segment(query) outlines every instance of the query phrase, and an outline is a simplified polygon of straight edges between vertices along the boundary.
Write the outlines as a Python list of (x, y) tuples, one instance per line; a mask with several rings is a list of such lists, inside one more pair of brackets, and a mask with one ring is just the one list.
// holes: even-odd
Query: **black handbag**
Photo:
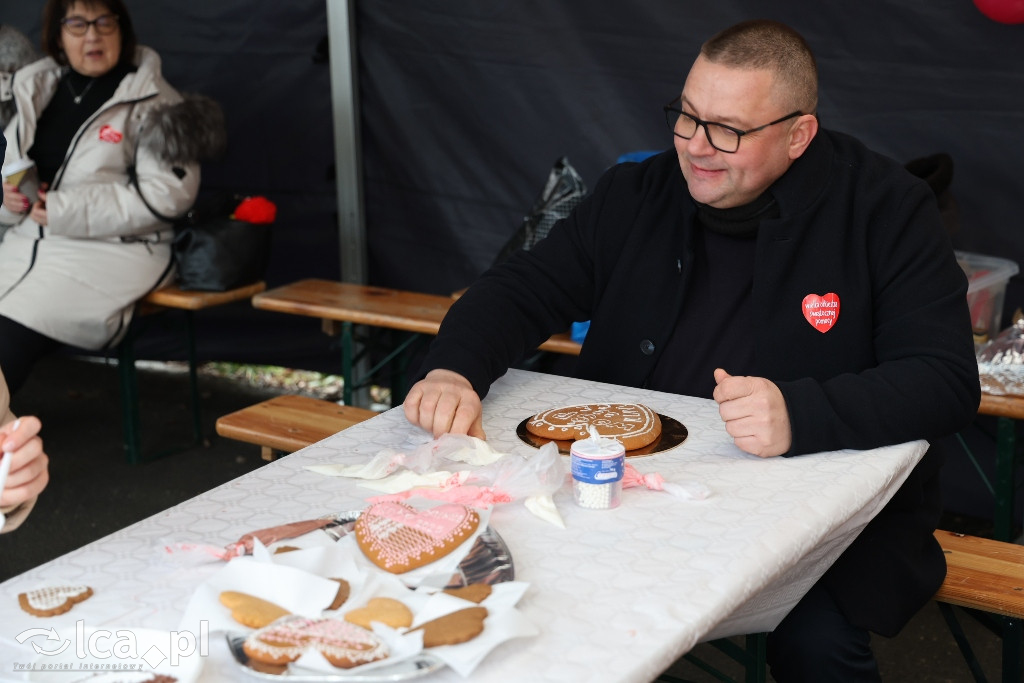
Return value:
[(269, 263), (271, 247), (271, 223), (255, 223), (234, 219), (233, 212), (245, 198), (224, 194), (215, 196), (198, 203), (184, 215), (177, 217), (164, 216), (151, 207), (142, 194), (133, 167), (128, 173), (142, 201), (155, 216), (172, 224), (175, 232), (172, 244), (172, 252), (176, 267), (176, 283), (183, 290), (222, 292), (262, 280)]
[[(269, 264), (271, 245), (271, 224), (256, 224), (231, 218), (231, 209), (225, 207), (222, 199), (214, 203), (195, 208), (175, 223), (175, 235), (171, 247), (176, 264), (178, 286), (184, 290), (213, 291), (226, 291), (261, 280)], [(229, 204), (236, 207), (241, 198), (236, 198)]]

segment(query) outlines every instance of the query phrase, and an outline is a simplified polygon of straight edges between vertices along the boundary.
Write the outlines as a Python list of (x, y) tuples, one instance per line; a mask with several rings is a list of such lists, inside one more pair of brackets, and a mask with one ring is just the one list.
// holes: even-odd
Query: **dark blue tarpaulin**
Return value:
[[(745, 18), (768, 17), (786, 21), (803, 33), (817, 53), (821, 75), (820, 115), (823, 125), (853, 134), (901, 162), (943, 151), (954, 158), (953, 192), (961, 213), (957, 247), (1024, 262), (1024, 180), (1024, 25), (1008, 26), (987, 19), (970, 0), (874, 0), (858, 3), (825, 3), (808, 0), (725, 0), (713, 4), (688, 0), (486, 0), (356, 0), (356, 18), (370, 282), (442, 294), (466, 286), (489, 265), (539, 193), (555, 160), (566, 155), (589, 185), (623, 153), (670, 145), (659, 107), (678, 92), (702, 41), (716, 31)], [(205, 187), (265, 194), (279, 204), (274, 253), (267, 279), (271, 286), (304, 277), (344, 277), (339, 269), (329, 68), (326, 62), (326, 0), (294, 0), (284, 3), (237, 0), (129, 1), (141, 42), (160, 51), (168, 80), (180, 89), (212, 95), (226, 108), (230, 140), (228, 158), (205, 169)], [(303, 366), (333, 359), (315, 323), (239, 307), (222, 333), (200, 336), (202, 356)], [(37, 39), (42, 1), (4, 3), (0, 18)], [(1024, 304), (1024, 289), (1014, 281), (1007, 297), (1007, 309)]]

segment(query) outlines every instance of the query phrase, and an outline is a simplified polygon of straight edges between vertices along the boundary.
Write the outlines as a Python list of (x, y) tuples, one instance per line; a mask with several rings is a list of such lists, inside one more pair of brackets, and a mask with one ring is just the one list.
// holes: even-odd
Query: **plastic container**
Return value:
[(967, 276), (969, 284), (967, 295), (975, 341), (978, 344), (988, 341), (996, 336), (1002, 329), (1001, 322), (1006, 286), (1011, 277), (1019, 272), (1018, 263), (1005, 259), (959, 251), (955, 251), (957, 260)]
[(593, 509), (609, 509), (617, 507), (620, 503), (624, 470), (625, 449), (617, 439), (600, 437), (591, 426), (591, 438), (575, 441), (570, 448), (571, 465), (574, 499), (578, 506)]

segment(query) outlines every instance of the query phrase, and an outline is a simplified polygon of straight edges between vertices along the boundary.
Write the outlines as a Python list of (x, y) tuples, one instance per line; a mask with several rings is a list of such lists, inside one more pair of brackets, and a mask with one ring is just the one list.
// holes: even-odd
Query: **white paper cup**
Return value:
[(4, 166), (0, 172), (5, 182), (12, 184), (18, 188), (19, 192), (26, 195), (32, 203), (38, 198), (38, 173), (34, 161), (28, 158), (24, 158), (12, 162)]

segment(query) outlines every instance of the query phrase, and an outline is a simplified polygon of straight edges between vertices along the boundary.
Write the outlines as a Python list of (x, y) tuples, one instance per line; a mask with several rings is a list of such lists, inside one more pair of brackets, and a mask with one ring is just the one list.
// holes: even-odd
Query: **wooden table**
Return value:
[[(446, 668), (423, 679), (425, 683), (497, 683), (591, 681), (606, 683), (648, 683), (701, 640), (772, 629), (893, 495), (928, 447), (923, 440), (869, 451), (840, 451), (789, 458), (760, 459), (735, 448), (711, 400), (516, 370), (497, 380), (483, 403), (483, 421), (491, 448), (514, 458), (528, 458), (537, 451), (516, 437), (516, 425), (538, 410), (569, 402), (640, 402), (685, 424), (689, 437), (670, 451), (630, 459), (640, 473), (659, 473), (672, 483), (700, 482), (712, 491), (706, 500), (687, 500), (637, 487), (623, 490), (621, 506), (613, 510), (589, 510), (574, 505), (570, 486), (563, 484), (553, 495), (565, 529), (532, 515), (520, 501), (494, 507), (489, 524), (505, 541), (514, 562), (516, 580), (530, 583), (517, 608), (541, 633), (509, 641), (492, 650), (467, 680)], [(317, 474), (307, 466), (363, 463), (383, 450), (407, 453), (430, 438), (393, 409), (0, 584), (0, 658), (7, 676), (13, 664), (45, 660), (31, 645), (56, 650), (61, 638), (46, 640), (49, 628), (72, 635), (79, 620), (86, 629), (155, 629), (195, 634), (202, 650), (202, 623), (188, 622), (185, 609), (199, 586), (224, 565), (215, 559), (185, 561), (166, 554), (168, 544), (197, 543), (221, 547), (255, 529), (362, 508), (373, 493), (356, 480)], [(44, 585), (92, 586), (95, 595), (59, 617), (30, 617), (18, 607), (18, 593)], [(200, 682), (255, 680), (233, 666), (222, 634), (210, 629)], [(29, 629), (39, 629), (34, 636), (17, 638)]]
[[(436, 335), (443, 319), (454, 302), (452, 297), (318, 279), (306, 279), (266, 291), (253, 297), (253, 306), (259, 309), (322, 319), (324, 331), (330, 334), (340, 334), (342, 351), (343, 399), (346, 404), (351, 404), (353, 390), (362, 384), (353, 378), (353, 366), (356, 358), (354, 326), (360, 325), (411, 333), (405, 339), (397, 343), (383, 359), (366, 373), (367, 378), (372, 377), (385, 366), (395, 360), (399, 370), (393, 375), (398, 381), (392, 383), (392, 402), (394, 406), (404, 400), (405, 351), (422, 335)], [(540, 345), (539, 350), (572, 355), (580, 354), (581, 347), (567, 332), (555, 335)]]

